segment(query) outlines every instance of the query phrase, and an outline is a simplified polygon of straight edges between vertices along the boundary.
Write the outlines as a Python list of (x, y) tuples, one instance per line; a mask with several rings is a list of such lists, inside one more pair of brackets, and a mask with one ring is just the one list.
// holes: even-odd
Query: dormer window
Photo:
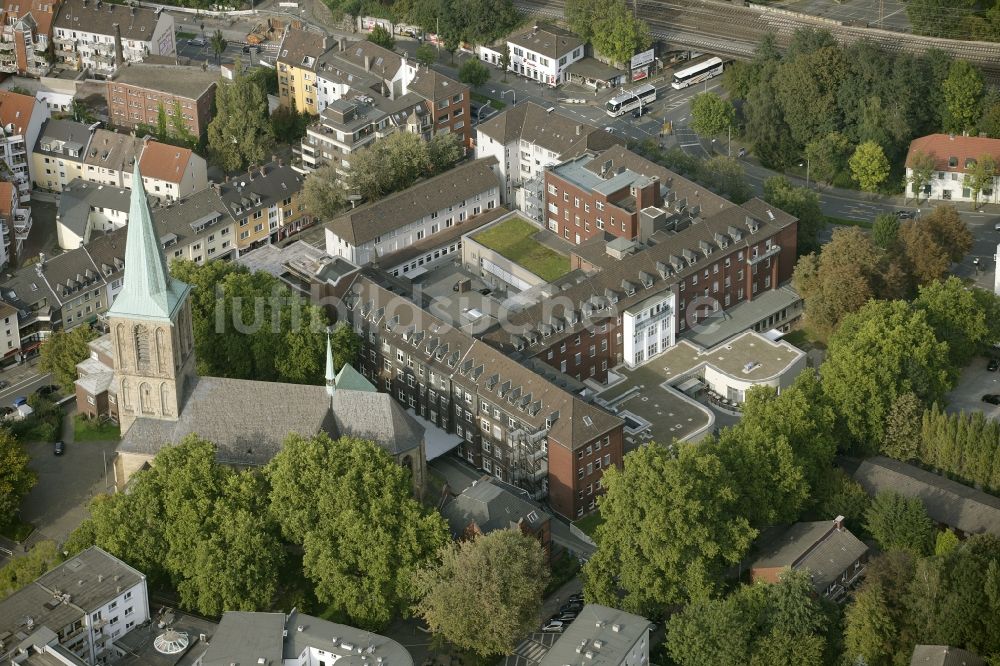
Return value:
[(953, 168), (958, 166), (958, 158), (954, 156), (950, 156), (952, 157), (949, 157), (949, 167)]

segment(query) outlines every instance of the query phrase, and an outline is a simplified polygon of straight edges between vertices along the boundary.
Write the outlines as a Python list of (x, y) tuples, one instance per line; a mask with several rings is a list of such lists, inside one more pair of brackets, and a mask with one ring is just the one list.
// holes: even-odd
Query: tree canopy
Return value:
[(565, 13), (567, 21), (572, 31), (591, 43), (596, 51), (616, 63), (628, 63), (632, 56), (649, 48), (652, 42), (648, 26), (644, 21), (636, 19), (624, 0), (569, 0), (566, 4)]
[(935, 533), (935, 528), (926, 511), (920, 498), (909, 498), (892, 491), (884, 491), (877, 494), (867, 512), (865, 520), (865, 528), (884, 550), (904, 550), (916, 556), (930, 555), (933, 550)]
[(818, 193), (806, 187), (794, 187), (785, 177), (775, 176), (764, 181), (764, 199), (769, 203), (798, 218), (797, 243), (797, 251), (801, 255), (820, 249), (818, 235), (826, 223), (826, 219), (820, 207), (820, 201)]
[(315, 585), (315, 595), (328, 611), (372, 630), (383, 626), (399, 613), (406, 612), (418, 596), (414, 576), (450, 538), (442, 516), (426, 511), (411, 495), (411, 476), (374, 443), (343, 437), (335, 441), (323, 434), (308, 439), (292, 434), (265, 470), (271, 486), (270, 512), (287, 540), (302, 547), (304, 575)]
[(97, 337), (97, 333), (87, 325), (81, 325), (67, 331), (63, 330), (53, 331), (50, 336), (44, 339), (40, 349), (39, 369), (43, 372), (52, 373), (54, 380), (65, 394), (72, 394), (75, 390), (74, 383), (78, 377), (76, 365), (89, 357), (90, 353), (88, 343)]
[(220, 81), (216, 94), (216, 113), (208, 127), (208, 145), (210, 158), (225, 171), (240, 171), (251, 165), (266, 163), (274, 141), (273, 130), (269, 119), (266, 92), (257, 81), (243, 75), (241, 66), (238, 60), (232, 81)]
[(691, 127), (700, 135), (710, 137), (723, 133), (732, 126), (735, 110), (730, 102), (711, 92), (704, 92), (696, 95), (691, 102)]
[(542, 548), (536, 539), (513, 529), (495, 531), (473, 539), (445, 545), (438, 553), (438, 562), (418, 573), (417, 585), (421, 598), (415, 610), (427, 623), (431, 631), (442, 636), (453, 644), (485, 657), (509, 653), (523, 636), (535, 628), (548, 575)]
[(36, 543), (25, 555), (11, 558), (0, 570), (0, 600), (34, 581), (59, 564), (63, 559), (55, 541), (45, 540)]
[(29, 457), (21, 444), (7, 428), (0, 428), (0, 528), (8, 526), (16, 520), (19, 514), (22, 500), (36, 483), (37, 475), (28, 467)]
[(336, 216), (346, 206), (346, 193), (334, 165), (326, 164), (314, 170), (307, 175), (303, 186), (302, 197), (306, 209), (321, 220), (328, 220)]
[(265, 272), (255, 272), (232, 262), (211, 261), (199, 266), (192, 261), (178, 260), (171, 265), (171, 274), (193, 286), (191, 302), (196, 357), (200, 374), (213, 376), (307, 384), (322, 384), (325, 367), (326, 330), (329, 324), (323, 310), (290, 291), (279, 279)]
[(425, 142), (417, 135), (406, 132), (397, 132), (352, 155), (350, 169), (346, 178), (347, 189), (371, 201), (388, 194), (408, 187), (421, 177), (434, 175), (452, 167), (465, 154), (460, 135), (452, 133), (434, 136), (429, 142)]

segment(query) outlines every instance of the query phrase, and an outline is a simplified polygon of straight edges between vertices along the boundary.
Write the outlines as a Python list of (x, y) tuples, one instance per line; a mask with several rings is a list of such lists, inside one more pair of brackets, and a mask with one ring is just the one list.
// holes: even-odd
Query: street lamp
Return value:
[[(508, 93), (512, 94), (512, 106), (516, 106), (516, 90), (510, 89), (511, 90), (500, 91), (499, 94), (501, 98)], [(490, 91), (494, 94), (497, 94), (498, 90), (494, 89)]]
[[(808, 156), (805, 156), (806, 176), (806, 187), (808, 188), (809, 186), (810, 160)], [(803, 164), (800, 160), (799, 166), (803, 166)]]

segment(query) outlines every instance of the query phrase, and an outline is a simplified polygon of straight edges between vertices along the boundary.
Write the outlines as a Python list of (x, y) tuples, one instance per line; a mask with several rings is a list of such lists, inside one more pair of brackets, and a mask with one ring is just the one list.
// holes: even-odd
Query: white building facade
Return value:
[(151, 8), (120, 5), (100, 0), (70, 0), (63, 5), (54, 25), (54, 42), (57, 61), (65, 66), (79, 70), (87, 69), (97, 74), (110, 75), (126, 62), (142, 62), (149, 55), (174, 56), (176, 52), (173, 16), (168, 12)]
[(622, 315), (623, 360), (630, 367), (638, 367), (676, 344), (675, 310), (676, 304), (676, 295), (672, 292), (665, 292), (644, 301), (625, 310)]
[[(911, 142), (906, 161), (907, 194), (912, 197), (961, 202), (1000, 203), (1000, 172), (995, 172), (990, 183), (984, 185), (977, 194), (970, 180), (978, 162), (986, 156), (991, 157), (995, 164), (1000, 164), (1000, 139), (942, 134), (934, 134), (915, 139)], [(929, 158), (933, 161), (934, 167), (930, 180), (921, 186), (914, 179), (914, 168)]]
[(505, 43), (498, 46), (481, 46), (476, 49), (478, 58), (499, 68), (504, 49), (508, 49), (510, 58), (509, 71), (550, 86), (556, 86), (568, 80), (566, 70), (568, 66), (584, 57), (585, 53), (585, 42), (575, 35), (555, 27), (534, 25), (531, 29), (509, 37)]

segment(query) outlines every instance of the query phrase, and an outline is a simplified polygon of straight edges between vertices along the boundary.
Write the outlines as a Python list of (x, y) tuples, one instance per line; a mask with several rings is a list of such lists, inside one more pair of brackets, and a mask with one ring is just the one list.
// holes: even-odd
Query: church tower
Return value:
[(195, 379), (194, 342), (189, 298), (190, 286), (170, 276), (152, 220), (152, 216), (137, 161), (133, 175), (125, 254), (124, 286), (108, 312), (114, 355), (114, 375), (121, 432), (125, 434), (137, 418), (176, 420)]

